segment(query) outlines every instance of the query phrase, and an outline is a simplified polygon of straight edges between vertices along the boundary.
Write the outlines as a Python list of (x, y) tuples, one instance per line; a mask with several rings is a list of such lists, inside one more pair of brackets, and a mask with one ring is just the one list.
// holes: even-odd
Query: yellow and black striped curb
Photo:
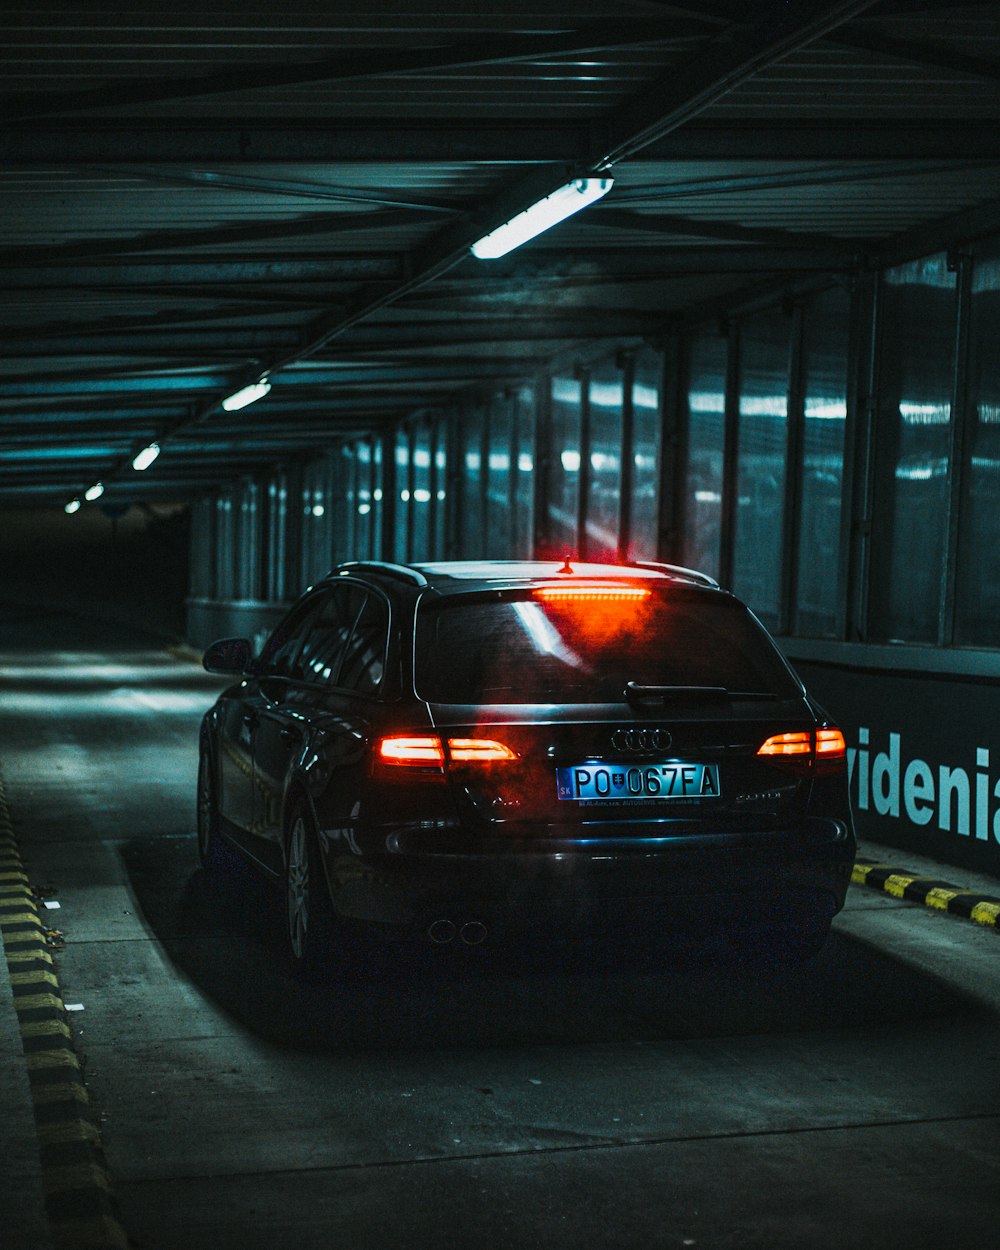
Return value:
[(98, 1129), (92, 1117), (86, 1087), (68, 1023), (52, 955), (24, 867), (8, 809), (4, 781), (0, 775), (0, 931), (24, 1053), (39, 1148), (46, 1211), (54, 1250), (128, 1250), (128, 1240), (120, 1219)]
[(1000, 929), (1000, 899), (985, 895), (978, 891), (966, 890), (936, 878), (925, 876), (885, 864), (859, 858), (853, 867), (852, 882), (882, 891), (898, 898), (921, 903), (926, 906), (971, 920), (982, 925)]

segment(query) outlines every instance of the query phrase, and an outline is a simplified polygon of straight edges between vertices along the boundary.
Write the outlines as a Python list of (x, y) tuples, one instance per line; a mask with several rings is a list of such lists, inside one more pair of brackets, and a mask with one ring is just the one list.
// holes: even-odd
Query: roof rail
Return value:
[(627, 562), (632, 566), (666, 573), (670, 575), (680, 577), (711, 588), (720, 589), (720, 583), (708, 574), (682, 566), (660, 562), (634, 560)]
[(357, 561), (347, 563), (331, 571), (331, 576), (336, 574), (356, 571), (378, 574), (414, 585), (424, 587), (429, 584), (424, 575), (414, 569), (407, 566), (381, 561)]

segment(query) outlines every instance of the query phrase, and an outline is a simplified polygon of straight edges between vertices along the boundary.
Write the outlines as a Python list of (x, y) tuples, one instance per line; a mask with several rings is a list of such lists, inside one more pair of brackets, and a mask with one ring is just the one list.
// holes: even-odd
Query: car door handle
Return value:
[(280, 736), (283, 742), (290, 745), (299, 743), (300, 735), (295, 729), (285, 727), (280, 730)]
[(246, 711), (243, 715), (242, 719), (244, 724), (251, 728), (256, 728), (259, 723), (259, 716), (257, 712), (253, 711)]

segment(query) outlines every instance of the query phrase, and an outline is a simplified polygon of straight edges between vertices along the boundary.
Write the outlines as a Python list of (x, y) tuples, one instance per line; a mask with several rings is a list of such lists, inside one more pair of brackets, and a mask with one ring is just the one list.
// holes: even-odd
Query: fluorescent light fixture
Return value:
[(159, 455), (161, 450), (160, 445), (154, 442), (149, 445), (140, 451), (132, 461), (132, 468), (137, 471), (143, 471), (152, 465)]
[(93, 502), (102, 496), (105, 489), (102, 482), (98, 482), (93, 485), (85, 492), (84, 499), (89, 502)]
[(501, 257), (604, 196), (613, 187), (613, 178), (581, 178), (570, 182), (534, 204), (473, 244), (471, 250), (478, 259), (493, 259)]
[(230, 412), (239, 410), (257, 401), (267, 395), (271, 389), (271, 383), (266, 380), (262, 380), (244, 387), (221, 402), (223, 410)]
[(75, 498), (67, 503), (64, 508), (65, 513), (71, 515), (78, 511), (82, 506), (79, 498)]

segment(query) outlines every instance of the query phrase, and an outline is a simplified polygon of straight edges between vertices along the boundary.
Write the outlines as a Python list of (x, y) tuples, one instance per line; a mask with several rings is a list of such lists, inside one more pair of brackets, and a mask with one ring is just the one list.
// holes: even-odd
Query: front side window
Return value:
[(799, 689), (765, 632), (739, 602), (716, 592), (672, 588), (636, 601), (573, 599), (548, 602), (528, 590), (502, 599), (458, 598), (420, 607), (417, 623), (415, 680), (418, 696), (432, 702), (472, 703), (591, 702), (621, 701), (628, 682), (640, 685), (723, 687), (731, 691), (772, 693), (780, 697), (795, 697)]
[(292, 610), (276, 628), (266, 643), (261, 656), (261, 669), (267, 676), (292, 677), (299, 674), (298, 659), (304, 638), (323, 609), (321, 596), (312, 596)]

